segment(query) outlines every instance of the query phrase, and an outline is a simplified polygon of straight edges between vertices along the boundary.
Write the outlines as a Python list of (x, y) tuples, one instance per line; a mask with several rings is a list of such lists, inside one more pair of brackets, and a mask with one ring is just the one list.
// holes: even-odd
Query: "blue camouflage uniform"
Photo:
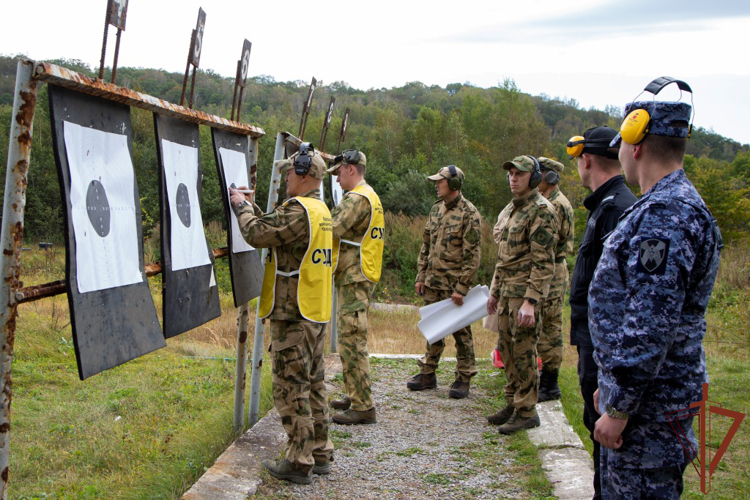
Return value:
[[(706, 330), (705, 312), (719, 268), (721, 236), (715, 220), (694, 187), (681, 169), (662, 178), (638, 201), (624, 213), (617, 228), (609, 236), (589, 290), (589, 325), (595, 350), (594, 357), (599, 369), (599, 406), (602, 414), (613, 411), (628, 413), (628, 422), (622, 434), (622, 446), (617, 450), (602, 448), (601, 467), (604, 498), (678, 498), (682, 491), (682, 473), (688, 460), (665, 414), (684, 408), (701, 399), (702, 384), (708, 380), (702, 341)], [(691, 418), (679, 422), (691, 443), (697, 447)]]

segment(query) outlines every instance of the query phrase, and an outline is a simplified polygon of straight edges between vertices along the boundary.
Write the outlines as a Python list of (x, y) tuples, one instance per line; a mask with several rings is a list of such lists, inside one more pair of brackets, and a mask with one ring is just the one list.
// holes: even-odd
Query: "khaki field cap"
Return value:
[(554, 171), (558, 173), (562, 173), (564, 169), (564, 165), (561, 163), (551, 159), (544, 157), (539, 157), (538, 159), (540, 166), (542, 170), (550, 170)]
[[(443, 178), (450, 180), (452, 176), (450, 167), (447, 166), (440, 169), (437, 174), (429, 176), (428, 177), (429, 180), (436, 182)], [(454, 167), (456, 171), (456, 176), (463, 182), (465, 178), (464, 174), (460, 168)]]
[(510, 168), (515, 167), (519, 170), (525, 172), (533, 172), (535, 168), (534, 160), (528, 156), (516, 156), (513, 160), (504, 162), (502, 167), (506, 170), (510, 170)]
[[(326, 172), (326, 167), (325, 162), (319, 152), (315, 151), (308, 174), (309, 175), (316, 179), (322, 180), (325, 176)], [(289, 170), (294, 170), (294, 160), (300, 153), (294, 153), (289, 159), (277, 161), (275, 164), (282, 174)]]
[(354, 165), (358, 164), (364, 166), (368, 165), (366, 156), (363, 152), (356, 150), (346, 150), (334, 158), (332, 166), (327, 171), (334, 175), (338, 175), (337, 172), (339, 167), (345, 164), (349, 164)]

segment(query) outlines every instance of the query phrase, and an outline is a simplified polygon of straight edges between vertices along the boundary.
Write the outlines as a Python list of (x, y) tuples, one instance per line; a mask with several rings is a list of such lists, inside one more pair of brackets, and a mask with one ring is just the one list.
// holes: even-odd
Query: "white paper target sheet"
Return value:
[(162, 139), (162, 152), (164, 163), (164, 170), (171, 220), (170, 234), (172, 270), (179, 270), (207, 265), (211, 263), (207, 247), (203, 225), (197, 188), (198, 176), (198, 149)]
[[(226, 182), (227, 197), (229, 197), (228, 191), (229, 187), (233, 187), (250, 186), (247, 169), (246, 158), (244, 154), (234, 150), (223, 148), (219, 148)], [(245, 241), (240, 231), (236, 215), (233, 210), (229, 210), (230, 216), (232, 236), (232, 253), (239, 253), (254, 250), (254, 248)]]
[(139, 248), (134, 187), (134, 171), (126, 136), (85, 127), (65, 121), (63, 125), (64, 138), (70, 174), (71, 215), (76, 245), (77, 290), (82, 293), (129, 285), (143, 280), (139, 264)]
[(449, 298), (423, 307), (419, 310), (421, 319), (418, 323), (418, 327), (428, 342), (432, 344), (461, 329), (487, 316), (486, 306), (489, 296), (488, 286), (478, 285), (470, 290), (464, 298), (462, 306), (458, 306)]

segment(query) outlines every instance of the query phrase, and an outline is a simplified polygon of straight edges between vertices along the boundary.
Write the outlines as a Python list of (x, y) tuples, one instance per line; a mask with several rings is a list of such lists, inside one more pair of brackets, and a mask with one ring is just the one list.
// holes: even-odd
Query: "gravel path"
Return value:
[[(517, 440), (499, 435), (494, 427), (486, 423), (486, 415), (494, 411), (498, 403), (494, 397), (473, 383), (470, 397), (463, 400), (451, 400), (447, 395), (456, 362), (442, 362), (438, 375), (438, 389), (416, 392), (406, 389), (405, 382), (418, 371), (414, 360), (372, 359), (373, 395), (377, 411), (378, 424), (348, 426), (331, 424), (330, 431), (335, 448), (333, 470), (329, 476), (314, 476), (313, 485), (298, 485), (276, 480), (265, 474), (255, 498), (354, 499), (451, 499), (523, 498), (528, 496), (524, 471), (530, 467), (517, 461)], [(330, 397), (339, 397), (341, 388), (341, 379), (333, 365), (328, 370)], [(479, 377), (496, 376), (498, 372), (482, 366)]]

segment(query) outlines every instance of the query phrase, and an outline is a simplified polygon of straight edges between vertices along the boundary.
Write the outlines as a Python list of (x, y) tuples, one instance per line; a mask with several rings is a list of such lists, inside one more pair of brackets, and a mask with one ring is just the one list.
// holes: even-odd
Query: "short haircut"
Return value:
[(620, 159), (614, 159), (599, 155), (590, 154), (590, 157), (593, 163), (602, 169), (602, 170), (610, 172), (615, 171), (619, 171), (623, 168), (619, 160)]
[(356, 164), (352, 166), (354, 166), (358, 174), (359, 175), (364, 177), (366, 170), (366, 166), (361, 164)]
[[(662, 136), (660, 135), (648, 134), (642, 143), (650, 156), (658, 161), (669, 163), (682, 163), (686, 152), (687, 138)], [(671, 126), (688, 128), (688, 122), (674, 122)]]

